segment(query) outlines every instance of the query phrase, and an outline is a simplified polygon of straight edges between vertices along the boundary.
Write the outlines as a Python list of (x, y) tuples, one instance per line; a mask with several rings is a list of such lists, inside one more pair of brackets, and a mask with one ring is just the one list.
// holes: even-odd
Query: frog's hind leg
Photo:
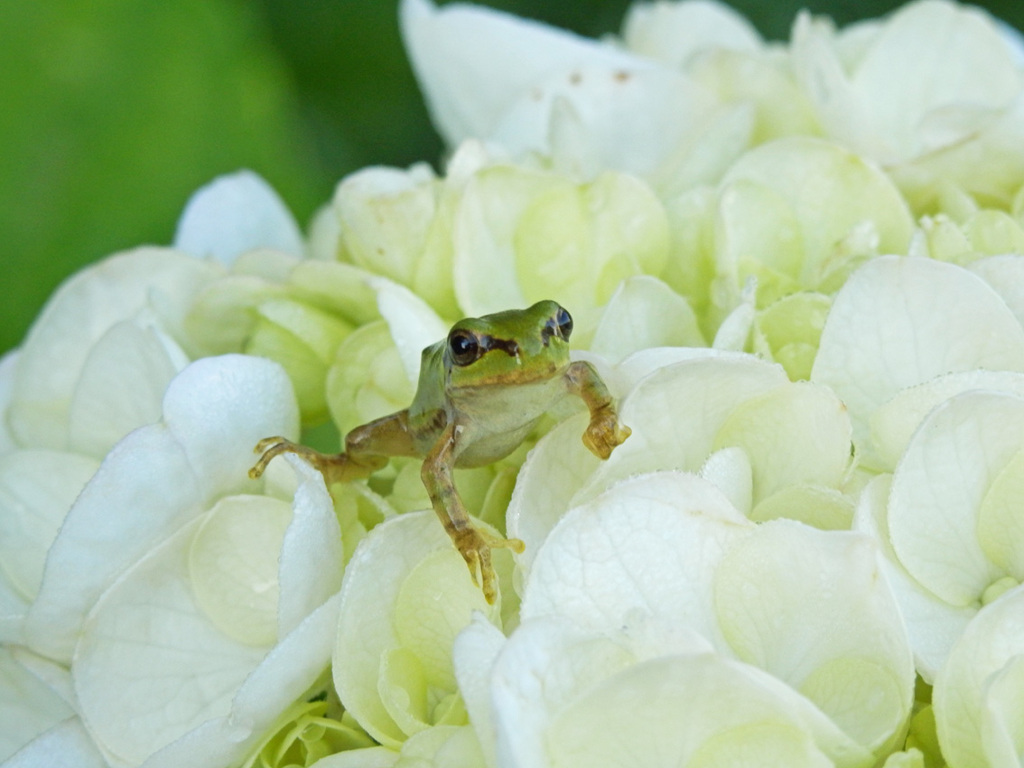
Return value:
[(262, 454), (259, 460), (248, 472), (250, 478), (257, 479), (262, 475), (271, 461), (279, 455), (290, 453), (300, 456), (321, 472), (328, 487), (333, 483), (350, 481), (367, 477), (387, 463), (387, 457), (371, 457), (357, 462), (345, 452), (331, 455), (322, 453), (304, 445), (297, 444), (283, 437), (277, 436), (263, 439), (256, 446), (253, 452)]
[(321, 472), (328, 487), (337, 482), (345, 482), (365, 478), (385, 466), (390, 456), (413, 456), (417, 455), (412, 437), (408, 430), (407, 411), (403, 411), (381, 418), (356, 428), (346, 435), (344, 452), (332, 455), (322, 453), (279, 436), (265, 438), (258, 443), (254, 451), (263, 455), (249, 471), (249, 476), (254, 479), (261, 476), (273, 458), (286, 453), (292, 453), (300, 456)]
[(491, 548), (508, 548), (518, 553), (524, 552), (524, 543), (518, 539), (506, 539), (492, 535), (475, 527), (472, 523), (454, 484), (452, 474), (455, 458), (455, 445), (457, 437), (457, 426), (449, 424), (425, 459), (421, 471), (421, 476), (435, 511), (456, 548), (468, 565), (474, 583), (481, 586), (485, 598), (489, 604), (494, 604), (497, 594), (497, 578), (491, 562)]

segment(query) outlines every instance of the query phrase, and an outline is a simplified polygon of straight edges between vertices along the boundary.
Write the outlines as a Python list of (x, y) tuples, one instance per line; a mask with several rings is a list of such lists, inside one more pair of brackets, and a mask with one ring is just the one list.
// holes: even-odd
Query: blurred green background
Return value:
[[(367, 164), (407, 165), (418, 160), (436, 161), (441, 152), (399, 41), (396, 0), (175, 0), (164, 4), (128, 0), (38, 0), (32, 3), (0, 3), (0, 260), (4, 276), (0, 315), (0, 353), (18, 344), (54, 286), (80, 266), (115, 251), (143, 243), (170, 243), (177, 218), (190, 193), (216, 175), (246, 166), (259, 172), (280, 192), (302, 224), (329, 197), (338, 178)], [(619, 30), (627, 0), (487, 0), (481, 3), (593, 36)], [(833, 16), (840, 24), (884, 13), (900, 4), (889, 0), (775, 1), (733, 0), (769, 39), (785, 39), (799, 7)], [(1024, 28), (1024, 2), (1008, 0), (981, 4), (1018, 29)]]

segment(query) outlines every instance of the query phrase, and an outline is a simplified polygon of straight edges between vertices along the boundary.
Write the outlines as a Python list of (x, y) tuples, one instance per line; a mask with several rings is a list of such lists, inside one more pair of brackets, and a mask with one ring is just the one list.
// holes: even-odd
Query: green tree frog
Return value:
[(322, 473), (327, 485), (368, 477), (395, 456), (422, 457), (421, 477), (435, 511), (490, 604), (496, 599), (496, 579), (491, 563), (491, 548), (501, 547), (523, 552), (523, 541), (493, 536), (473, 525), (453, 481), (453, 467), (480, 467), (505, 457), (520, 444), (546, 411), (567, 394), (580, 397), (590, 411), (590, 422), (582, 437), (585, 447), (603, 460), (630, 435), (630, 429), (619, 423), (613, 400), (595, 369), (588, 362), (570, 362), (568, 341), (573, 327), (571, 315), (555, 301), (545, 299), (524, 310), (511, 310), (456, 322), (445, 339), (423, 349), (417, 391), (410, 407), (353, 429), (344, 437), (345, 452), (330, 456), (280, 437), (266, 437), (254, 449), (263, 455), (248, 474), (257, 479), (276, 455), (294, 452), (307, 460)]

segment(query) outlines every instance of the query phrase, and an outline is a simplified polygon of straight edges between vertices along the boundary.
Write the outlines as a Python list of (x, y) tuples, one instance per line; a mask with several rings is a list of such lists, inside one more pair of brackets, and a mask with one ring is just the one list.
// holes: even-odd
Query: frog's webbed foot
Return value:
[(254, 452), (263, 454), (255, 465), (248, 472), (250, 478), (257, 479), (263, 474), (271, 461), (278, 456), (287, 453), (293, 453), (303, 458), (321, 473), (328, 487), (335, 482), (342, 482), (366, 477), (379, 467), (371, 466), (371, 462), (356, 462), (346, 453), (328, 455), (279, 436), (263, 438), (254, 448)]
[(497, 592), (497, 578), (491, 562), (491, 548), (507, 548), (521, 554), (525, 547), (520, 539), (506, 539), (490, 535), (471, 526), (449, 532), (454, 544), (468, 565), (474, 584), (481, 586), (485, 598), (489, 605), (495, 603)]
[(585, 445), (592, 453), (601, 459), (608, 459), (614, 448), (623, 443), (631, 434), (631, 429), (619, 422), (617, 414), (612, 407), (604, 407), (592, 413), (591, 420), (582, 438)]

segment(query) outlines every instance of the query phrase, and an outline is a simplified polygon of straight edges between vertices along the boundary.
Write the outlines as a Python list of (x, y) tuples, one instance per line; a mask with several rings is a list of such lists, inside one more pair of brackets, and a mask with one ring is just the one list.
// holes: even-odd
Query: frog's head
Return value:
[(475, 318), (462, 319), (452, 327), (445, 342), (444, 363), (450, 386), (456, 388), (526, 383), (560, 375), (569, 363), (569, 338), (573, 325), (572, 318), (566, 310), (553, 300), (543, 300), (524, 310), (510, 310)]

